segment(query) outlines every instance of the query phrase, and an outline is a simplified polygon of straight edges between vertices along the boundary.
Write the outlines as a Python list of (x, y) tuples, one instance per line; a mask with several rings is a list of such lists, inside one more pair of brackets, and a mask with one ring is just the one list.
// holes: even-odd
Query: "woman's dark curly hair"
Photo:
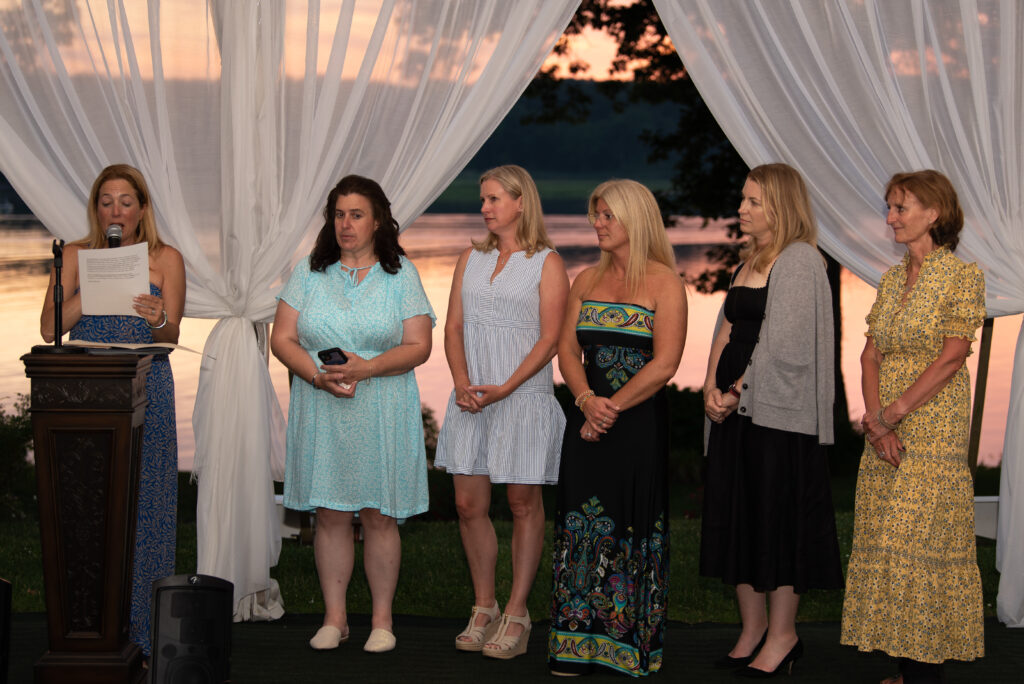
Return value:
[(948, 178), (940, 172), (933, 170), (922, 170), (895, 174), (888, 182), (885, 191), (885, 198), (888, 203), (892, 192), (899, 191), (912, 194), (925, 209), (935, 209), (939, 215), (928, 231), (937, 247), (945, 246), (952, 252), (956, 249), (964, 222), (964, 215), (955, 190)]
[(364, 197), (370, 202), (374, 220), (379, 224), (373, 236), (373, 245), (374, 253), (384, 271), (390, 274), (396, 274), (401, 267), (400, 256), (406, 254), (398, 241), (399, 234), (397, 221), (391, 215), (391, 204), (379, 184), (374, 180), (356, 175), (348, 175), (341, 179), (329, 193), (323, 213), (325, 222), (319, 233), (310, 257), (310, 266), (313, 271), (323, 272), (332, 264), (340, 260), (340, 247), (335, 236), (334, 217), (336, 204), (339, 197), (352, 194), (357, 194)]

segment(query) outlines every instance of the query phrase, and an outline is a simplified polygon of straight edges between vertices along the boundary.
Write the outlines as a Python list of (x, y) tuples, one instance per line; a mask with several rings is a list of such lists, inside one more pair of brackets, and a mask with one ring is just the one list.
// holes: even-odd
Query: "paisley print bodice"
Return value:
[(577, 339), (584, 352), (584, 366), (589, 384), (599, 396), (609, 396), (619, 389), (653, 358), (653, 336), (654, 312), (634, 304), (604, 302), (589, 300), (583, 302), (577, 323)]

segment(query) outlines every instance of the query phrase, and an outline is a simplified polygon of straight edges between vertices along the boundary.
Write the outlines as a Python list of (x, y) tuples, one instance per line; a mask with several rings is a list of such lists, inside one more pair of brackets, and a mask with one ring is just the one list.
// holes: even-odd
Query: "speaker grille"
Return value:
[(179, 575), (154, 582), (153, 613), (153, 633), (154, 655), (151, 664), (151, 681), (155, 684), (210, 684), (228, 681), (230, 674), (230, 640), (232, 620), (233, 585), (222, 579), (201, 575)]

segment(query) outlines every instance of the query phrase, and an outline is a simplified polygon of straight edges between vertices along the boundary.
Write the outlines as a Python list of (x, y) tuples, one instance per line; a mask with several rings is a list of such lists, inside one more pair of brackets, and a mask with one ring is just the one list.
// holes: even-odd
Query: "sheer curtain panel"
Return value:
[(321, 225), (320, 213), (328, 190), (346, 172), (377, 178), (392, 200), (395, 217), (406, 227), (455, 177), (518, 99), (574, 13), (579, 0), (363, 0), (250, 2), (83, 0), (70, 2), (0, 1), (0, 169), (52, 234), (70, 240), (86, 234), (84, 205), (93, 177), (108, 163), (127, 162), (139, 167), (149, 182), (161, 235), (184, 254), (188, 279), (186, 316), (220, 319), (207, 340), (193, 422), (196, 435), (196, 473), (199, 478), (198, 571), (234, 582), (237, 619), (272, 619), (283, 612), (276, 583), (269, 575), (281, 545), (273, 504), (272, 473), (282, 471), (284, 422), (252, 325), (272, 319), (276, 293), (298, 256), (295, 246)]
[[(726, 134), (748, 165), (784, 160), (800, 170), (809, 184), (821, 228), (820, 244), (845, 266), (872, 284), (903, 255), (885, 226), (883, 186), (896, 171), (935, 168), (951, 177), (967, 215), (958, 257), (977, 262), (986, 273), (988, 314), (998, 316), (1024, 311), (1024, 191), (1020, 181), (1024, 160), (1024, 8), (1015, 0), (792, 0), (655, 0), (655, 5), (691, 77)], [(1002, 467), (997, 563), (1001, 574), (997, 610), (1002, 623), (1024, 626), (1024, 433), (1024, 335), (1018, 341)]]

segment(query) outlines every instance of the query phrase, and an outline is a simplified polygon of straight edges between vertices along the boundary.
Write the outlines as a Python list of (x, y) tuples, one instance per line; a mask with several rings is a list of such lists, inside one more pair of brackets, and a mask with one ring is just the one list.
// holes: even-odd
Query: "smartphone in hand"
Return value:
[(321, 362), (325, 365), (341, 365), (347, 363), (347, 357), (340, 348), (336, 347), (319, 351), (318, 356)]

